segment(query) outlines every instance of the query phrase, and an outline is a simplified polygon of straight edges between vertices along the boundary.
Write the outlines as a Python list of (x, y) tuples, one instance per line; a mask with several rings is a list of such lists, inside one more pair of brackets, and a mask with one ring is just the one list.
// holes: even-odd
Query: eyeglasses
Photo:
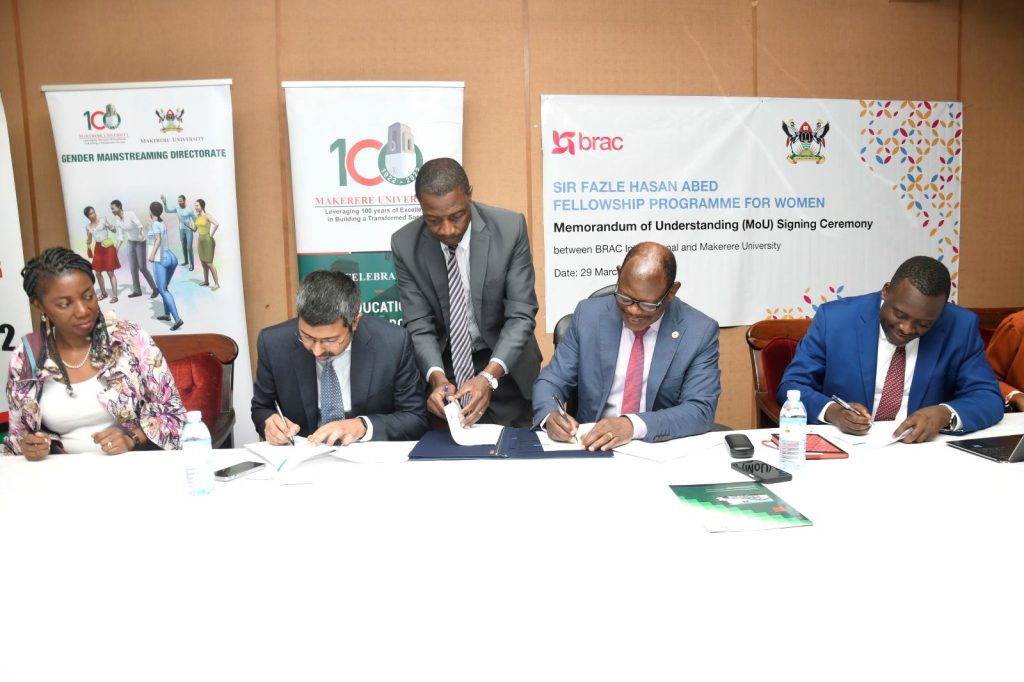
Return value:
[(331, 348), (340, 346), (348, 341), (349, 335), (327, 338), (317, 338), (311, 337), (300, 331), (296, 334), (297, 340), (308, 350), (319, 344), (325, 348)]
[(671, 283), (664, 295), (656, 302), (639, 301), (623, 294), (619, 292), (618, 286), (616, 286), (615, 293), (615, 297), (618, 303), (625, 307), (628, 307), (635, 304), (643, 311), (648, 312), (654, 312), (660, 308), (668, 296), (672, 288)]

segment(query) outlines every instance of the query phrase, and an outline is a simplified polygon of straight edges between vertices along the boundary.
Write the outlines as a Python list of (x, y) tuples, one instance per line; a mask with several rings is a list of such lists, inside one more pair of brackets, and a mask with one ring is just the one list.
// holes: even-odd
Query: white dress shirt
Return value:
[[(599, 418), (626, 416), (633, 423), (633, 439), (641, 439), (646, 436), (647, 427), (644, 421), (636, 414), (621, 415), (627, 368), (636, 335), (623, 324), (620, 339), (618, 354), (611, 389), (606, 403)], [(649, 373), (658, 333), (663, 317), (660, 318), (649, 326), (643, 337), (644, 361), (639, 413), (647, 411), (646, 398)]]
[[(333, 366), (338, 379), (341, 391), (344, 411), (348, 412), (352, 409), (351, 386), (351, 341), (348, 347), (341, 353), (335, 356), (329, 361)], [(320, 409), (321, 379), (326, 363), (317, 359), (315, 362), (316, 368), (317, 383), (318, 409)], [(366, 432), (359, 442), (372, 440), (373, 428), (372, 423), (366, 417), (360, 416), (366, 428)]]

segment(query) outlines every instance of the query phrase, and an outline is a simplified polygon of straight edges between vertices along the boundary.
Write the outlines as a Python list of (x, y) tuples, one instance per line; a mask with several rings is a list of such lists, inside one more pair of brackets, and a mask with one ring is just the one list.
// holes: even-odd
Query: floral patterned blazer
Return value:
[[(104, 388), (97, 398), (122, 428), (141, 427), (150, 441), (162, 449), (178, 449), (180, 442), (180, 434), (186, 420), (186, 412), (165, 358), (149, 334), (134, 322), (118, 321), (108, 318), (106, 323), (111, 343), (96, 377)], [(38, 401), (45, 381), (62, 381), (59, 369), (44, 349), (36, 360), (37, 370), (34, 377), (24, 343), (13, 352), (10, 361), (7, 389), (10, 430), (4, 441), (4, 454), (21, 454), (21, 440), (25, 434), (46, 430)], [(63, 452), (59, 434), (49, 433), (53, 441), (53, 452)]]

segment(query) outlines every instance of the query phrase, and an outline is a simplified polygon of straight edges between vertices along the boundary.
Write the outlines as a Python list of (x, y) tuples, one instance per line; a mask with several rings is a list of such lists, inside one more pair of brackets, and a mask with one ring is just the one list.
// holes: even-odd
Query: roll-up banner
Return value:
[[(137, 321), (152, 335), (218, 333), (234, 338), (240, 350), (234, 366), (235, 445), (257, 440), (250, 416), (252, 384), (240, 259), (230, 80), (45, 86), (59, 165), (71, 248), (88, 257), (95, 268), (103, 309), (115, 311), (119, 319)], [(158, 233), (162, 248), (153, 253)]]
[(284, 82), (288, 124), (299, 279), (315, 269), (338, 269), (351, 275), (360, 286), (363, 312), (399, 324), (402, 317), (390, 248), (391, 233), (421, 213), (414, 192), (414, 181), (424, 161), (446, 156), (462, 162), (463, 82)]
[(0, 99), (0, 244), (4, 244), (0, 256), (0, 328), (0, 385), (4, 389), (0, 393), (0, 423), (6, 423), (8, 406), (6, 397), (7, 373), (11, 354), (22, 336), (31, 332), (32, 328), (29, 303), (24, 293), (20, 273), (24, 265), (20, 225), (9, 140), (9, 133), (2, 101)]
[(547, 330), (551, 331), (561, 316), (572, 312), (579, 298), (616, 280), (615, 270), (630, 245), (643, 241), (661, 242), (675, 252), (681, 288), (678, 295), (725, 326), (747, 324), (766, 318), (811, 317), (822, 302), (880, 289), (903, 260), (919, 254), (939, 258), (953, 276), (952, 300), (957, 300), (962, 132), (961, 102), (642, 96), (592, 96), (544, 95), (541, 100)]

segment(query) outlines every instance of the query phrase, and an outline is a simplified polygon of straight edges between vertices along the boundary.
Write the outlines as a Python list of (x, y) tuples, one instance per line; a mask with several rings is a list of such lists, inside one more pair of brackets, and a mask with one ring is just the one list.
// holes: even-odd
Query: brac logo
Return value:
[[(388, 127), (388, 138), (386, 143), (370, 138), (359, 140), (349, 147), (346, 139), (338, 138), (330, 146), (330, 151), (338, 153), (338, 168), (339, 186), (347, 186), (349, 178), (364, 186), (375, 186), (385, 181), (394, 185), (406, 185), (414, 181), (423, 163), (423, 157), (420, 148), (415, 144), (412, 130), (410, 126), (397, 122)], [(376, 159), (376, 175), (365, 174), (357, 168), (357, 156), (366, 149), (379, 150)]]
[(624, 142), (622, 136), (610, 136), (588, 135), (574, 131), (552, 131), (554, 146), (551, 153), (576, 155), (577, 151), (622, 151)]

